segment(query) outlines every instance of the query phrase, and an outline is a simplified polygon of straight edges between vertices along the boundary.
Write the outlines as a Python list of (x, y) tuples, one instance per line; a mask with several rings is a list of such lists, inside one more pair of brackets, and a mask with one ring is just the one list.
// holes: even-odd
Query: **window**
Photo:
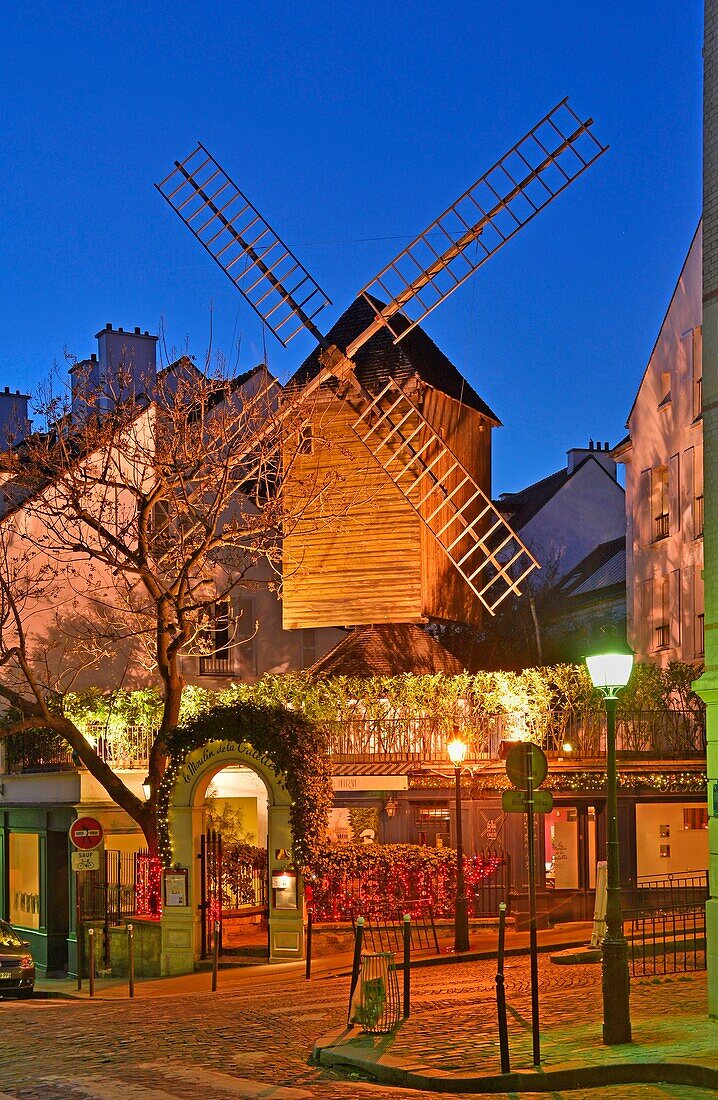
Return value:
[(699, 806), (695, 807), (683, 807), (683, 826), (684, 830), (695, 831), (706, 830), (708, 827), (708, 813), (707, 806)]
[(214, 602), (212, 613), (212, 622), (205, 634), (207, 645), (209, 652), (199, 658), (199, 675), (218, 675), (227, 674), (231, 668), (230, 604), (227, 600)]
[(418, 834), (418, 843), (424, 845), (441, 846), (450, 842), (450, 830), (451, 814), (448, 804), (436, 803), (419, 804), (415, 806), (415, 822)]
[(312, 455), (314, 448), (314, 443), (311, 423), (304, 423), (299, 430), (298, 447), (298, 453), (304, 455)]
[(36, 929), (40, 928), (39, 844), (39, 836), (35, 833), (9, 833), (9, 874), (8, 878), (9, 894), (9, 922), (23, 928)]
[(662, 466), (654, 469), (652, 473), (652, 499), (653, 521), (653, 541), (658, 541), (669, 536), (669, 471), (667, 466)]
[(654, 646), (655, 650), (667, 648), (670, 642), (669, 607), (669, 577), (665, 576), (656, 580), (654, 596)]

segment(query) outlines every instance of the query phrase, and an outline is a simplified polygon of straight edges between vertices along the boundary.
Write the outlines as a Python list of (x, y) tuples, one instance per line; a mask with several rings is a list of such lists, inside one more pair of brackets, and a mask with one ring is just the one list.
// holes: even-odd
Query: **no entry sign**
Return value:
[(103, 829), (101, 823), (92, 817), (81, 817), (71, 825), (69, 833), (73, 845), (80, 850), (89, 851), (99, 847), (103, 839)]

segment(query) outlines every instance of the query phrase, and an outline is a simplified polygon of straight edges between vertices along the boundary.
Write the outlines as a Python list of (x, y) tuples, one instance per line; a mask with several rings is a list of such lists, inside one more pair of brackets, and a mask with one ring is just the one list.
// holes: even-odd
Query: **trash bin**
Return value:
[(352, 1004), (351, 1021), (360, 1024), (365, 1032), (374, 1034), (391, 1032), (398, 1024), (401, 1017), (399, 989), (394, 953), (390, 952), (362, 954), (360, 974)]

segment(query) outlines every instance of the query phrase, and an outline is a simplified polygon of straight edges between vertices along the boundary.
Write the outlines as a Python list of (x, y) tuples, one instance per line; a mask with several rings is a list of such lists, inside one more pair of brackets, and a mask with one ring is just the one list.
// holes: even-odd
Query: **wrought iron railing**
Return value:
[(706, 922), (705, 905), (681, 905), (670, 908), (649, 909), (626, 913), (630, 963), (633, 975), (640, 976), (684, 972), (706, 969)]
[[(79, 758), (62, 738), (52, 733), (30, 732), (10, 736), (4, 740), (5, 774), (11, 774), (71, 770), (80, 764)], [(117, 770), (146, 770), (151, 748), (156, 735), (150, 728), (138, 726), (127, 726), (119, 730), (107, 730), (103, 727), (88, 727), (86, 735), (102, 760)]]
[[(442, 718), (431, 716), (411, 719), (373, 718), (336, 721), (330, 725), (330, 753), (333, 764), (360, 762), (392, 763), (420, 763), (450, 768), (446, 747), (455, 724)], [(639, 711), (618, 719), (617, 726), (617, 751), (623, 758), (683, 759), (705, 755), (705, 717), (702, 711)], [(605, 716), (601, 713), (579, 716), (556, 711), (546, 716), (546, 729), (532, 732), (530, 738), (553, 757), (561, 756), (567, 759), (597, 759), (605, 756)], [(493, 715), (460, 724), (461, 733), (468, 746), (465, 760), (467, 764), (498, 759), (505, 745), (516, 739), (519, 722), (512, 715)]]
[(664, 512), (654, 516), (654, 541), (656, 541), (667, 538), (669, 534), (670, 524), (670, 516), (668, 512)]

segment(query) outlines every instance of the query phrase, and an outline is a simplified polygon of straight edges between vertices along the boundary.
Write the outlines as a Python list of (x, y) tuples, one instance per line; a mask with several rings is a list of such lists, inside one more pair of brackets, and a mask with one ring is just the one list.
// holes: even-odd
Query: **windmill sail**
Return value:
[(507, 153), (360, 291), (372, 305), (377, 297), (384, 303), (374, 327), (358, 337), (346, 351), (350, 358), (383, 322), (398, 342), (464, 282), (607, 150), (592, 133), (592, 118), (582, 122), (564, 99), (531, 129)]
[(321, 342), (323, 338), (314, 321), (330, 299), (248, 199), (200, 142), (194, 151), (176, 166), (163, 181), (155, 186), (285, 348), (296, 334), (306, 328)]
[[(451, 563), (491, 614), (539, 565), (449, 447), (440, 439), (405, 389), (393, 378), (375, 395), (362, 388), (354, 371), (353, 356), (384, 326), (397, 343), (606, 151), (592, 132), (593, 119), (581, 120), (564, 99), (533, 127), (503, 157), (372, 280), (361, 292), (372, 308), (374, 319), (344, 350), (329, 344), (314, 320), (331, 300), (202, 144), (155, 186), (284, 346), (304, 327), (321, 345), (321, 370), (301, 389), (289, 390), (276, 421), (298, 411), (311, 393), (331, 378), (340, 380), (339, 390), (356, 414), (351, 427), (420, 518)], [(263, 442), (271, 429), (261, 428), (248, 445), (248, 452)], [(249, 473), (253, 476), (252, 457), (248, 453)]]

